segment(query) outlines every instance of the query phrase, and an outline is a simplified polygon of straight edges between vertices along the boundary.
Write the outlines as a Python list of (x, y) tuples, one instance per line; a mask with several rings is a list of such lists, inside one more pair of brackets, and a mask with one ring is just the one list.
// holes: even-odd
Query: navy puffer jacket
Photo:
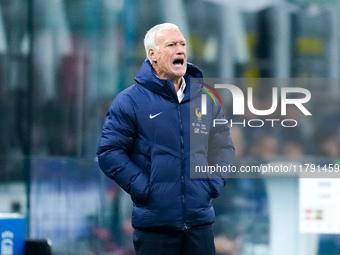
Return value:
[[(211, 98), (207, 96), (208, 101), (207, 106), (209, 114), (203, 116), (194, 114), (201, 106), (202, 84), (190, 78), (202, 78), (202, 74), (198, 68), (188, 62), (187, 72), (184, 77), (187, 85), (184, 98), (180, 104), (171, 79), (163, 80), (157, 78), (149, 61), (145, 60), (135, 78), (136, 83), (118, 94), (110, 107), (105, 120), (97, 152), (99, 164), (104, 173), (111, 178), (122, 188), (131, 195), (134, 205), (132, 217), (132, 224), (134, 228), (149, 228), (166, 227), (178, 229), (186, 229), (196, 226), (213, 223), (214, 219), (214, 210), (211, 203), (212, 198), (216, 198), (225, 184), (225, 179), (217, 178), (190, 178), (190, 164), (202, 166), (219, 164), (220, 166), (232, 164), (234, 157), (234, 148), (230, 138), (228, 125), (223, 125), (213, 128), (212, 123), (214, 118), (220, 119), (224, 118), (220, 105), (216, 106)], [(197, 120), (204, 130), (198, 133), (194, 131)], [(190, 121), (190, 111), (194, 117)]]

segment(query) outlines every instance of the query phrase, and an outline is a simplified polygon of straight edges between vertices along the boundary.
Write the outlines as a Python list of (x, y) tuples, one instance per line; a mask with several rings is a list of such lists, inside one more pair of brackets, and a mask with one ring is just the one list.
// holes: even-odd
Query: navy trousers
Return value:
[(211, 255), (215, 255), (214, 237), (212, 225), (197, 227), (182, 231), (165, 229), (148, 230), (134, 229), (133, 239), (134, 247), (137, 255)]

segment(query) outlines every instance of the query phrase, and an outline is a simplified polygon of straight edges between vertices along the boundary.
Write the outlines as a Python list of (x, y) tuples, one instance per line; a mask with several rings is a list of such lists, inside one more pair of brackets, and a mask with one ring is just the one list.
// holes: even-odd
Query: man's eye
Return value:
[(174, 46), (174, 43), (170, 43), (172, 44), (169, 44), (167, 45), (171, 47)]

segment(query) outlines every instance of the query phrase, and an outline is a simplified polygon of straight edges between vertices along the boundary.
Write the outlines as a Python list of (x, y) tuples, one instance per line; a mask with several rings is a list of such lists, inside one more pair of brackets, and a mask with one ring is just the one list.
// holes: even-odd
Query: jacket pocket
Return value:
[(138, 206), (146, 205), (149, 197), (150, 183), (150, 179), (149, 175), (142, 172), (134, 179), (135, 180), (131, 183), (130, 194), (131, 198), (134, 203)]
[[(222, 189), (225, 185), (223, 184), (225, 184), (224, 180), (218, 177), (215, 177), (212, 175), (207, 171), (205, 173), (206, 178), (202, 178), (205, 179), (209, 187), (209, 194), (211, 197), (212, 198), (217, 198), (219, 195)], [(197, 165), (208, 168), (208, 162), (206, 156), (203, 154), (196, 154), (195, 157), (195, 165)]]
[(224, 180), (220, 178), (209, 178), (209, 183), (211, 188), (211, 192), (210, 194), (212, 198), (217, 198), (220, 194), (221, 191), (224, 186)]
[(134, 151), (131, 156), (132, 161), (140, 167), (146, 174), (150, 174), (151, 162), (150, 164), (151, 158), (151, 154), (150, 156), (151, 150), (151, 146), (148, 142), (144, 137), (140, 136), (135, 142)]

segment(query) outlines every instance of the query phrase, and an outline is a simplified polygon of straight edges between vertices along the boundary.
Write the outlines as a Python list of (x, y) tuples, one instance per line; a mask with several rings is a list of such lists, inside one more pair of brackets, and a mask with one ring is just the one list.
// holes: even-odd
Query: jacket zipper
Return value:
[(186, 210), (185, 187), (185, 164), (184, 145), (183, 126), (183, 124), (181, 116), (181, 105), (179, 104), (177, 104), (177, 109), (180, 126), (180, 132), (181, 152), (181, 180), (182, 194), (183, 222), (183, 228), (184, 230), (188, 229), (188, 226), (186, 224)]

